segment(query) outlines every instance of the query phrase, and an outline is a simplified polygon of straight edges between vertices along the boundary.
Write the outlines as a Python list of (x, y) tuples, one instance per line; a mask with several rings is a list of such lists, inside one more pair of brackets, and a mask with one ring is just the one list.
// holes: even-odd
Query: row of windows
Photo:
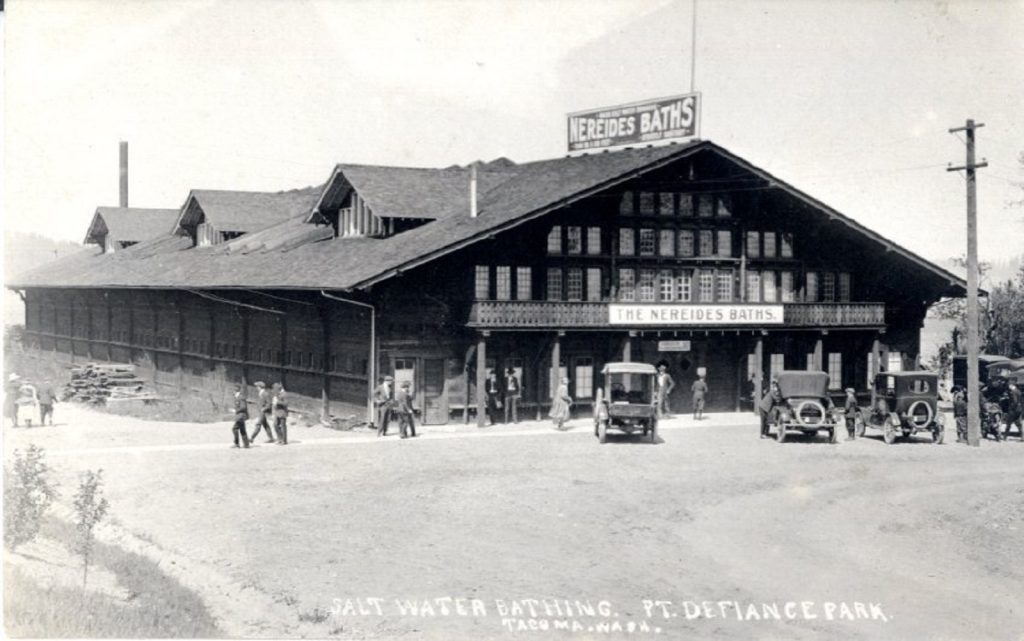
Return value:
[(479, 300), (512, 300), (515, 292), (515, 300), (532, 300), (532, 271), (530, 267), (501, 265), (493, 267), (493, 278), (494, 288), (492, 292), (492, 267), (484, 265), (476, 265), (474, 276), (474, 286), (475, 298)]
[(668, 270), (621, 268), (618, 272), (618, 300), (625, 302), (693, 302), (710, 303), (717, 302), (728, 303), (734, 301), (734, 269)]
[(624, 215), (653, 215), (691, 217), (695, 216), (708, 218), (713, 217), (727, 218), (732, 216), (732, 198), (727, 194), (699, 194), (668, 192), (628, 191), (623, 193), (618, 212)]
[[(728, 229), (658, 229), (645, 227), (639, 228), (624, 227), (619, 229), (618, 240), (618, 255), (628, 256), (693, 257), (737, 257), (736, 249), (733, 244), (733, 231)], [(556, 225), (550, 229), (547, 240), (548, 254), (587, 255), (602, 255), (601, 227), (566, 226)], [(793, 258), (793, 234), (770, 231), (748, 231), (745, 235), (746, 256), (750, 258)]]

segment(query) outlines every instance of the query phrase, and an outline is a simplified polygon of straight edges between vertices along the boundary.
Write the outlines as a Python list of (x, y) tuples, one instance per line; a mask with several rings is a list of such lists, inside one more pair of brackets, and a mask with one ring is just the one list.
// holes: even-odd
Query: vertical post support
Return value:
[(758, 411), (758, 404), (764, 394), (763, 365), (764, 345), (763, 335), (758, 335), (755, 340), (754, 353), (754, 359), (755, 363), (754, 374), (754, 395), (753, 402), (755, 415)]
[(487, 418), (486, 413), (486, 382), (487, 378), (486, 365), (486, 339), (489, 335), (489, 331), (483, 331), (478, 339), (476, 357), (477, 361), (476, 366), (476, 399), (477, 427), (485, 427)]
[(871, 396), (871, 403), (873, 409), (877, 401), (876, 394), (875, 380), (877, 375), (880, 371), (880, 344), (877, 332), (872, 339), (869, 378), (869, 384)]
[(330, 395), (331, 379), (330, 374), (331, 368), (330, 363), (331, 351), (331, 329), (329, 315), (329, 311), (324, 303), (317, 306), (321, 322), (322, 342), (321, 368), (322, 372), (321, 399), (321, 421), (328, 424), (330, 420)]
[(813, 355), (813, 364), (816, 371), (824, 371), (823, 352), (823, 338), (820, 333), (815, 340)]

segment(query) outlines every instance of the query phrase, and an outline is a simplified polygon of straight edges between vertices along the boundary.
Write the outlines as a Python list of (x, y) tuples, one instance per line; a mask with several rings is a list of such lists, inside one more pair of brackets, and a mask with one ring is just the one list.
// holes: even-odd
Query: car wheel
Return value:
[(894, 443), (897, 437), (898, 432), (897, 427), (891, 417), (886, 417), (883, 427), (883, 434), (884, 442), (890, 445)]
[(601, 421), (598, 425), (598, 434), (599, 442), (603, 444), (606, 443), (607, 435), (607, 421)]

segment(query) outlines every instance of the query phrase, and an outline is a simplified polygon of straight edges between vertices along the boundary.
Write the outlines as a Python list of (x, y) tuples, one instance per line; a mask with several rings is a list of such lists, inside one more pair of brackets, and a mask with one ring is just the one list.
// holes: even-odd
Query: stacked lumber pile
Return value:
[(72, 368), (70, 380), (65, 387), (62, 395), (62, 399), (96, 404), (128, 400), (147, 400), (157, 398), (154, 393), (146, 389), (144, 381), (136, 376), (132, 365), (89, 363), (83, 366)]

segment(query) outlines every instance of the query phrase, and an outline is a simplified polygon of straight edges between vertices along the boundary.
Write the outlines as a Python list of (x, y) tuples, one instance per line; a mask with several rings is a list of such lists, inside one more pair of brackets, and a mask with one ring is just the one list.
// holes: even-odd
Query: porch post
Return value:
[(869, 374), (869, 385), (871, 397), (871, 403), (873, 409), (876, 403), (875, 379), (880, 370), (879, 355), (879, 336), (876, 332), (872, 339), (871, 356)]
[(755, 340), (754, 351), (755, 368), (754, 369), (754, 387), (753, 410), (756, 415), (758, 412), (758, 405), (763, 395), (763, 337), (760, 333)]
[(564, 332), (557, 332), (552, 345), (552, 352), (551, 373), (549, 378), (548, 393), (549, 400), (553, 399), (555, 391), (560, 383), (560, 368), (561, 352), (560, 347), (561, 337), (564, 336)]
[(823, 362), (823, 339), (821, 333), (816, 337), (815, 342), (813, 356), (813, 363), (816, 371), (824, 371)]
[(478, 339), (477, 352), (476, 378), (477, 398), (477, 426), (481, 428), (486, 426), (486, 383), (487, 379), (486, 364), (486, 339), (489, 335), (489, 331), (483, 331)]
[(623, 348), (623, 356), (622, 358), (623, 362), (632, 362), (633, 343), (633, 339), (637, 332), (631, 330), (627, 334)]

